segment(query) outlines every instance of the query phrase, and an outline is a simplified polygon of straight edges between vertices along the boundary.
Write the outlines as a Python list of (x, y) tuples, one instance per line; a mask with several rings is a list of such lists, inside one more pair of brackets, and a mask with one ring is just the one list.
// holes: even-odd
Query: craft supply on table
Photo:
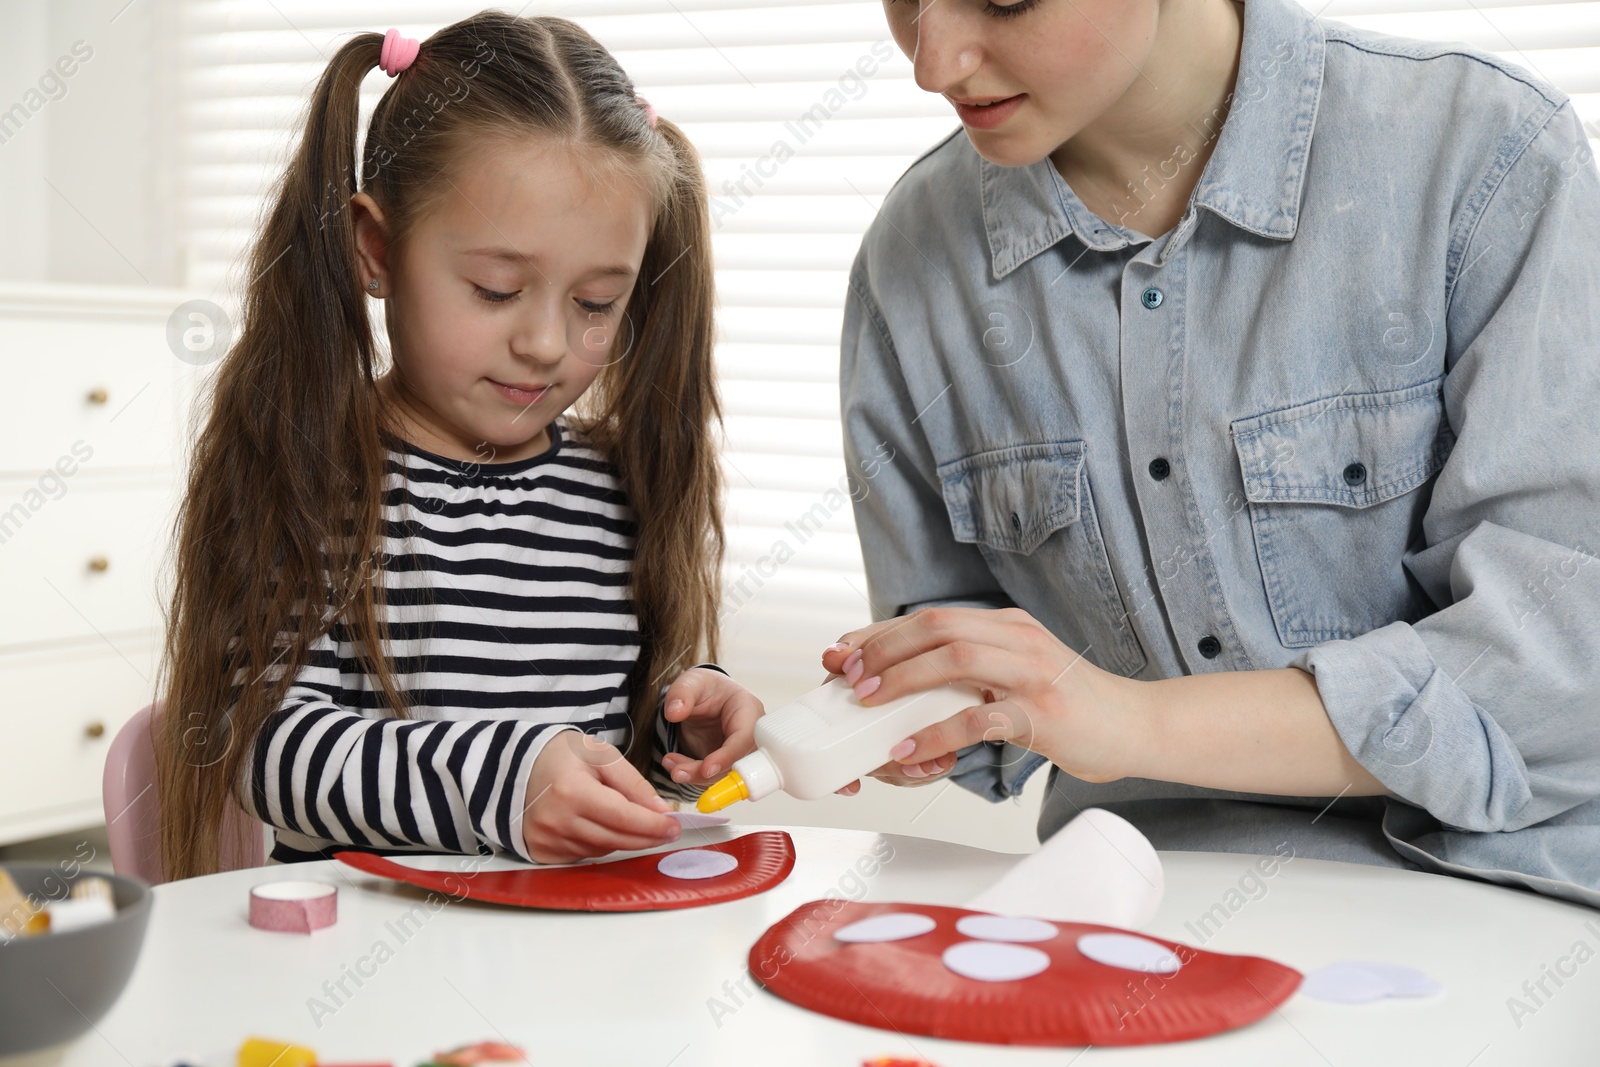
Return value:
[(1342, 961), (1308, 972), (1299, 992), (1310, 998), (1337, 1003), (1366, 1003), (1393, 997), (1400, 998), (1432, 996), (1442, 991), (1442, 984), (1420, 970), (1400, 965), (1363, 961)]
[[(250, 1037), (242, 1043), (234, 1059), (236, 1067), (394, 1067), (392, 1061), (350, 1061), (328, 1062), (319, 1059), (317, 1053), (309, 1047), (273, 1039)], [(471, 1043), (437, 1053), (417, 1067), (475, 1067), (479, 1065), (528, 1062), (525, 1049), (496, 1039)], [(188, 1067), (185, 1063), (173, 1067)]]
[(237, 1053), (237, 1067), (315, 1067), (317, 1060), (316, 1053), (310, 1048), (276, 1040), (252, 1037), (243, 1042)]
[(337, 887), (326, 883), (307, 881), (280, 881), (260, 884), (251, 888), (249, 900), (249, 921), (251, 926), (268, 931), (307, 934), (333, 925), (337, 918)]
[(499, 1041), (481, 1041), (451, 1050), (434, 1054), (433, 1062), (450, 1067), (474, 1067), (478, 1064), (512, 1062), (526, 1062), (526, 1054), (522, 1048)]
[(733, 763), (731, 771), (704, 791), (696, 804), (699, 812), (714, 812), (742, 799), (758, 800), (781, 789), (800, 799), (821, 799), (889, 761), (889, 750), (910, 736), (984, 700), (972, 687), (950, 684), (912, 694), (874, 706), (863, 706), (842, 675), (757, 720), (754, 733), (756, 750)]
[[(1087, 937), (1136, 937), (1124, 931), (1084, 923), (1058, 922), (1052, 939), (1019, 943), (973, 939), (959, 925), (980, 913), (944, 906), (826, 900), (805, 904), (765, 932), (748, 953), (748, 969), (770, 992), (800, 1007), (859, 1025), (947, 1039), (1029, 1046), (1131, 1045), (1192, 1039), (1226, 1031), (1270, 1015), (1299, 986), (1300, 973), (1272, 960), (1210, 952), (1138, 935), (1136, 939), (1181, 962), (1177, 972), (1161, 973), (1097, 962), (1078, 947)], [(834, 936), (878, 916), (916, 914), (933, 922), (928, 932), (895, 940), (864, 941)]]
[(0, 944), (14, 937), (29, 936), (46, 932), (48, 928), (48, 918), (39, 902), (22, 893), (12, 877), (4, 868), (0, 868)]
[(1164, 892), (1164, 875), (1158, 854), (1139, 830), (1124, 819), (1104, 809), (1090, 808), (1080, 814), (985, 890), (966, 902), (969, 909), (996, 914), (1087, 923), (1136, 929), (1149, 922), (1159, 908)]
[(108, 922), (115, 918), (116, 911), (110, 881), (99, 877), (87, 876), (74, 881), (69, 899), (50, 902), (44, 907), (49, 920), (48, 926), (51, 933), (64, 933)]
[[(781, 883), (792, 872), (795, 861), (793, 839), (784, 831), (759, 831), (686, 849), (562, 867), (528, 867), (512, 870), (476, 871), (422, 870), (368, 852), (337, 852), (334, 858), (355, 869), (454, 897), (532, 908), (579, 911), (634, 912), (696, 907), (753, 896)], [(667, 860), (684, 851), (726, 854), (727, 859)], [(679, 861), (695, 876), (668, 873)], [(707, 872), (706, 863), (715, 863), (727, 868), (723, 873)]]
[(1090, 808), (961, 908), (904, 903), (811, 902), (767, 930), (748, 955), (750, 971), (768, 990), (802, 1007), (854, 1023), (943, 1038), (1017, 1045), (1125, 1045), (1190, 1039), (1242, 1026), (1271, 1013), (1300, 984), (1299, 972), (1270, 960), (1203, 951), (1128, 932), (1154, 916), (1165, 884), (1159, 857), (1137, 828), (1107, 811)]
[(112, 921), (117, 914), (110, 880), (89, 874), (72, 882), (66, 898), (42, 900), (22, 892), (8, 873), (0, 867), (0, 944), (14, 937), (34, 936), (49, 933), (61, 934)]

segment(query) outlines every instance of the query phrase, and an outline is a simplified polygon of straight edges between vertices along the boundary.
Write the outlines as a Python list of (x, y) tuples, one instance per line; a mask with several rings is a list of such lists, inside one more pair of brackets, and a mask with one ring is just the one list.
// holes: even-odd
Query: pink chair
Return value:
[[(167, 881), (160, 857), (160, 808), (155, 786), (154, 750), (150, 726), (160, 711), (159, 703), (142, 708), (119, 730), (108, 749), (103, 775), (103, 804), (113, 866), (116, 873), (135, 876), (153, 885)], [(224, 818), (221, 839), (221, 871), (260, 867), (265, 863), (264, 825), (232, 804)]]

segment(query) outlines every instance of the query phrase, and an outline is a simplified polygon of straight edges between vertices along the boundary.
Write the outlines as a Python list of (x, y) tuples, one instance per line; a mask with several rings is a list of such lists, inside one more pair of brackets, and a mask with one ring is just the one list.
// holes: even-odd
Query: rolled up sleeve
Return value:
[(1310, 648), (1292, 663), (1312, 673), (1333, 723), (1351, 754), (1396, 796), (1458, 831), (1510, 831), (1536, 824), (1600, 796), (1600, 425), (1600, 183), (1582, 127), (1568, 103), (1556, 110), (1520, 150), (1508, 146), (1463, 211), (1453, 243), (1444, 401), (1456, 442), (1434, 485), (1423, 525), (1424, 548), (1407, 556), (1406, 568), (1440, 609), (1413, 623), (1396, 622), (1359, 636)]

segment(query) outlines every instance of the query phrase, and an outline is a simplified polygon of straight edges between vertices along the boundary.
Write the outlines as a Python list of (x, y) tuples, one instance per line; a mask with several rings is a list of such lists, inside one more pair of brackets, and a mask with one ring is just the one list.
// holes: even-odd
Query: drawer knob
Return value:
[(99, 573), (103, 573), (109, 569), (109, 562), (108, 558), (102, 555), (98, 555), (91, 558), (88, 563), (89, 570)]
[(103, 387), (96, 387), (88, 392), (88, 399), (90, 403), (97, 405), (105, 405), (109, 399), (109, 394), (107, 389)]
[(88, 724), (85, 728), (85, 733), (88, 738), (99, 738), (105, 734), (105, 727), (103, 723), (96, 721)]

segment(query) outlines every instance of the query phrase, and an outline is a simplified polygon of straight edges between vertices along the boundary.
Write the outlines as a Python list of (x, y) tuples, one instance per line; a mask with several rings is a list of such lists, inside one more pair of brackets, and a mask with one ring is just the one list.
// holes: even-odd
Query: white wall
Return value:
[(179, 114), (163, 71), (170, 70), (177, 53), (174, 0), (68, 0), (5, 0), (0, 3), (0, 225), (0, 280), (154, 286), (177, 284), (181, 279), (176, 229), (177, 125)]

